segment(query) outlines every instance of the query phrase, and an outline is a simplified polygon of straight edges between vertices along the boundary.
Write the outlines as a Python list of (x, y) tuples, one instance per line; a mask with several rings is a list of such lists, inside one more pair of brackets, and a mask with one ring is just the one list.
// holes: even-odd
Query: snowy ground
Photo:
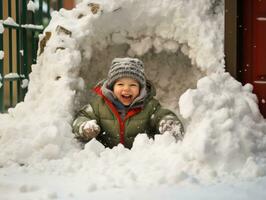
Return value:
[(253, 199), (260, 200), (264, 200), (266, 195), (265, 188), (266, 182), (265, 178), (261, 179), (259, 178), (255, 180), (228, 184), (219, 183), (210, 185), (192, 185), (186, 186), (170, 185), (147, 187), (136, 187), (118, 188), (118, 187), (103, 189), (93, 189), (92, 187), (88, 187), (84, 182), (89, 182), (81, 177), (77, 177), (55, 176), (21, 172), (15, 170), (8, 174), (3, 175), (1, 172), (1, 182), (0, 186), (1, 199), (6, 200), (13, 200), (18, 199), (22, 200), (35, 199), (40, 199), (44, 200), (53, 199), (71, 200), (76, 199), (92, 199), (103, 200), (107, 199), (126, 200), (137, 200), (141, 199), (150, 200), (159, 200), (163, 199), (168, 200), (185, 199), (189, 200), (191, 199), (214, 200), (212, 199), (221, 200), (229, 199), (240, 200), (248, 200)]
[[(224, 19), (223, 0), (199, 0), (195, 1), (179, 0), (174, 1), (168, 0), (145, 1), (139, 0), (98, 0), (93, 4), (86, 0), (70, 11), (62, 10), (53, 13), (52, 20), (40, 38), (41, 42), (37, 64), (32, 66), (32, 71), (25, 100), (7, 113), (0, 115), (0, 188), (1, 200), (26, 199), (156, 199), (265, 199), (266, 173), (266, 122), (259, 112), (256, 97), (252, 92), (252, 85), (248, 84), (244, 86), (224, 71), (223, 35)], [(148, 77), (154, 82), (158, 90), (157, 96), (163, 104), (181, 115), (186, 127), (186, 135), (183, 141), (178, 143), (170, 135), (160, 135), (151, 141), (142, 133), (136, 138), (132, 150), (125, 149), (120, 145), (112, 149), (106, 149), (94, 139), (82, 148), (74, 138), (70, 127), (75, 111), (89, 99), (88, 91), (95, 83), (105, 77), (111, 60), (118, 56), (137, 56), (143, 60)]]

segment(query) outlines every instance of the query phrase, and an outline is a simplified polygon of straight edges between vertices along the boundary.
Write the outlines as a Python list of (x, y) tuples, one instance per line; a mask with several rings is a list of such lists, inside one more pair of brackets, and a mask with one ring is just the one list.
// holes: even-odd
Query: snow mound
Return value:
[[(265, 176), (266, 171), (265, 160), (266, 124), (258, 109), (256, 97), (252, 93), (251, 85), (243, 86), (224, 71), (223, 36), (223, 1), (202, 0), (194, 1), (179, 0), (175, 1), (168, 0), (146, 1), (139, 0), (91, 1), (85, 0), (70, 11), (62, 9), (58, 12), (54, 12), (50, 23), (40, 38), (39, 54), (36, 65), (33, 65), (27, 94), (24, 101), (0, 116), (0, 165), (4, 168), (14, 164), (25, 165), (26, 168), (50, 174), (75, 175), (76, 179), (88, 180), (88, 190), (92, 191), (99, 188), (141, 186), (147, 186), (163, 184), (193, 184), (216, 181), (229, 177), (245, 178)], [(76, 109), (87, 100), (87, 84), (92, 80), (102, 78), (108, 68), (108, 64), (115, 55), (121, 57), (125, 55), (141, 57), (147, 65), (146, 72), (155, 78), (160, 88), (170, 88), (165, 95), (173, 95), (172, 85), (184, 84), (181, 93), (187, 90), (181, 97), (179, 106), (182, 116), (187, 120), (187, 131), (185, 139), (177, 144), (170, 135), (159, 135), (152, 141), (144, 135), (138, 135), (131, 150), (126, 149), (120, 145), (112, 149), (105, 149), (96, 139), (89, 142), (82, 150), (72, 134), (71, 124)], [(190, 78), (181, 74), (180, 80), (170, 74), (181, 72), (177, 64), (179, 56), (189, 58), (193, 66), (197, 66), (206, 76), (198, 81), (196, 89), (187, 89), (191, 85)], [(203, 75), (196, 70), (192, 70), (191, 77), (197, 80)], [(178, 100), (169, 102), (178, 109)], [(159, 65), (152, 61), (158, 59)], [(159, 97), (164, 95), (159, 90)], [(186, 86), (183, 82), (189, 82)]]
[[(216, 174), (234, 174), (242, 177), (265, 176), (266, 170), (265, 166), (266, 136), (266, 124), (258, 109), (257, 100), (256, 96), (251, 93), (253, 87), (249, 84), (243, 86), (227, 73), (214, 73), (199, 80), (197, 85), (197, 89), (189, 89), (182, 95), (179, 102), (180, 106), (180, 111), (183, 117), (189, 119), (190, 122), (187, 128), (186, 136), (182, 144), (183, 149), (182, 151), (188, 160), (196, 160), (200, 163), (206, 163), (212, 170)], [(254, 168), (250, 169), (251, 164)]]

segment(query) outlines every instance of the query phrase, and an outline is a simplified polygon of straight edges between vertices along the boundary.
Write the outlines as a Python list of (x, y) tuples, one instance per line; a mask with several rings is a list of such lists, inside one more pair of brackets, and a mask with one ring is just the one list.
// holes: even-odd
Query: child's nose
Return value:
[(131, 88), (129, 86), (125, 85), (123, 89), (125, 90), (123, 91), (127, 91)]

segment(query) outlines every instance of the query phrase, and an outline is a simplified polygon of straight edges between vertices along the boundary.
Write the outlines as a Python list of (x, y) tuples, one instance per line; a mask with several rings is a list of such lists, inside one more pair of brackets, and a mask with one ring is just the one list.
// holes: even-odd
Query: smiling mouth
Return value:
[(132, 95), (121, 95), (124, 99), (128, 99), (128, 100), (132, 98)]

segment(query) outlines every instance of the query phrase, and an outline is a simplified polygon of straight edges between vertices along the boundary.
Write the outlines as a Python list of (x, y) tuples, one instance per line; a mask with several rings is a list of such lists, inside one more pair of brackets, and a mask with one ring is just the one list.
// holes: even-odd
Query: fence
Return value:
[(63, 0), (56, 1), (46, 0), (2, 0), (2, 4), (0, 6), (0, 19), (6, 18), (0, 24), (0, 112), (5, 112), (8, 108), (12, 107), (24, 99), (27, 89), (28, 79), (29, 81), (30, 66), (36, 62), (38, 43), (38, 36), (49, 22), (51, 9), (57, 9), (61, 8), (63, 4)]

